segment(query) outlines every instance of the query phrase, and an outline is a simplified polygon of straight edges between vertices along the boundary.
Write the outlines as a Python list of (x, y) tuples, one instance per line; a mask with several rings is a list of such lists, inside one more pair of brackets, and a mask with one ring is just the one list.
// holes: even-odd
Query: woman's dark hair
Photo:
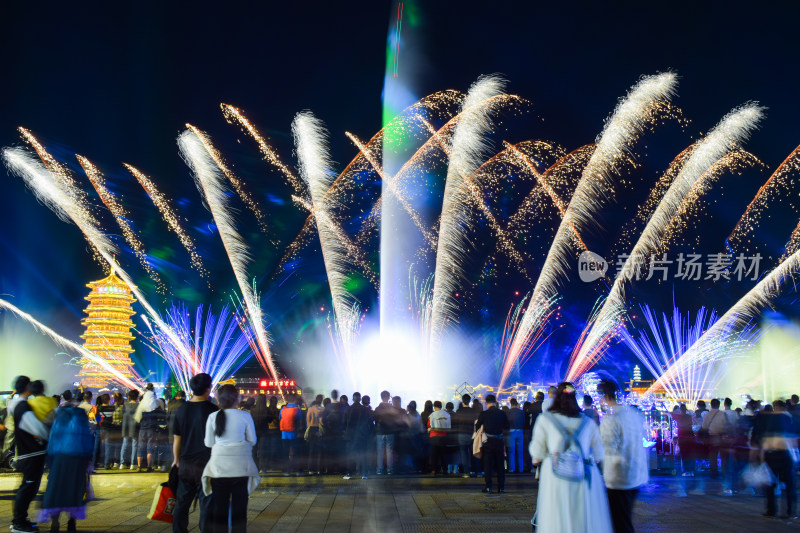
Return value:
[(95, 404), (96, 406), (105, 405), (110, 405), (110, 396), (107, 394), (100, 394), (96, 399)]
[(413, 400), (408, 403), (407, 408), (408, 412), (416, 412), (417, 406), (416, 401)]
[(137, 390), (132, 390), (127, 393), (128, 400), (133, 401), (138, 401), (139, 397), (139, 391)]
[(271, 396), (269, 400), (269, 407), (272, 408), (276, 408), (278, 403), (278, 400), (276, 396)]
[(581, 411), (576, 398), (576, 390), (573, 384), (568, 382), (563, 382), (558, 385), (553, 403), (549, 410), (551, 412), (561, 414), (568, 417), (577, 417), (581, 416)]
[(423, 412), (430, 411), (434, 410), (433, 409), (433, 403), (431, 400), (427, 400), (424, 405), (424, 407)]
[(224, 433), (226, 425), (226, 415), (224, 410), (235, 408), (239, 399), (239, 390), (233, 385), (226, 384), (220, 387), (217, 391), (216, 396), (219, 403), (220, 410), (217, 414), (216, 419), (216, 424), (215, 435), (220, 436)]

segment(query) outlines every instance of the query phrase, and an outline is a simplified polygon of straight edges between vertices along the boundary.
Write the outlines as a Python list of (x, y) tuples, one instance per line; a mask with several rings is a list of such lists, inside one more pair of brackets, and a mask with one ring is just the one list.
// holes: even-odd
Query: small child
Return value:
[(30, 394), (28, 401), (29, 405), (37, 418), (48, 426), (51, 426), (55, 417), (55, 410), (57, 407), (57, 402), (53, 397), (44, 395), (44, 383), (40, 380), (35, 380), (28, 385), (27, 390)]

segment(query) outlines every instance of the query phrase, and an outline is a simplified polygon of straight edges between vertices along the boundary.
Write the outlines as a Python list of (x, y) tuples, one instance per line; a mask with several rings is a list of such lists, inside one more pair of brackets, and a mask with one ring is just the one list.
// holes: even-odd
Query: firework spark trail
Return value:
[(786, 249), (781, 259), (785, 259), (789, 255), (799, 250), (800, 248), (800, 223), (797, 224), (791, 235), (789, 240), (786, 245)]
[(53, 330), (34, 318), (34, 317), (18, 308), (6, 300), (0, 299), (0, 309), (4, 309), (13, 313), (29, 324), (37, 331), (46, 335), (58, 345), (70, 351), (77, 352), (84, 358), (91, 361), (113, 376), (113, 379), (122, 385), (134, 389), (140, 388), (145, 384), (142, 382), (135, 382), (125, 376), (111, 365), (104, 359), (76, 343), (60, 335)]
[[(348, 250), (337, 234), (336, 227), (330, 215), (331, 199), (327, 195), (335, 175), (332, 171), (327, 145), (327, 131), (321, 121), (309, 111), (298, 113), (292, 123), (292, 129), (301, 177), (307, 185), (310, 194), (312, 211), (315, 217), (335, 315), (339, 333), (346, 333), (351, 330), (346, 320), (354, 314), (353, 308), (358, 304), (345, 286), (349, 278)], [(351, 349), (352, 338), (344, 335), (341, 339), (346, 351)]]
[(315, 220), (323, 219), (323, 224), (333, 233), (340, 243), (347, 251), (347, 255), (354, 263), (362, 269), (363, 273), (371, 282), (377, 290), (379, 286), (379, 281), (377, 276), (368, 263), (360, 248), (354, 244), (349, 237), (334, 220), (332, 220), (329, 212), (325, 209), (315, 210), (313, 204), (307, 200), (293, 195), (292, 199), (311, 213)]
[[(437, 92), (427, 96), (408, 107), (375, 134), (365, 145), (370, 151), (374, 145), (383, 142), (387, 129), (408, 126), (412, 123), (421, 120), (421, 110), (441, 114), (441, 109), (460, 100), (462, 93), (452, 90)], [(326, 198), (336, 198), (354, 180), (348, 180), (353, 168), (356, 168), (360, 159), (365, 157), (360, 150), (333, 182), (327, 192)], [(312, 228), (312, 215), (309, 215), (299, 233), (288, 247), (276, 270), (280, 271), (288, 261), (302, 246), (304, 241), (307, 242)], [(356, 242), (362, 242), (364, 232), (369, 230), (376, 222), (382, 201), (380, 196), (365, 221), (363, 226), (356, 237)]]
[[(757, 223), (756, 221), (762, 213), (766, 211), (771, 200), (780, 195), (782, 191), (792, 191), (792, 181), (790, 177), (794, 172), (800, 170), (800, 145), (793, 150), (775, 170), (764, 184), (758, 191), (727, 239), (728, 248), (733, 252), (745, 247), (744, 242), (747, 236), (752, 234)], [(792, 234), (783, 259), (797, 249), (798, 237), (800, 237), (797, 228)]]
[[(523, 297), (523, 298), (516, 306), (512, 305), (507, 316), (502, 335), (500, 347), (500, 356), (501, 366), (505, 366), (511, 354), (511, 350), (515, 342), (519, 337), (521, 333), (519, 330), (521, 323), (521, 319), (524, 314), (527, 305), (530, 304), (530, 292)], [(549, 336), (544, 334), (544, 328), (529, 331), (530, 336), (524, 340), (531, 348), (525, 356), (518, 360), (521, 367), (535, 350), (543, 344)], [(552, 305), (548, 306), (552, 313), (556, 313), (557, 309), (554, 301)]]
[[(615, 244), (613, 249), (622, 250), (631, 248), (634, 236), (640, 231), (638, 227), (644, 227), (668, 189), (680, 172), (684, 164), (696, 146), (696, 142), (690, 145), (680, 152), (670, 163), (665, 171), (650, 190), (647, 198), (637, 209), (636, 215), (632, 219), (628, 221), (620, 232), (621, 236)], [(619, 254), (612, 254), (613, 257)]]
[(472, 174), (465, 178), (462, 186), (467, 188), (470, 194), (472, 201), (483, 215), (490, 227), (496, 235), (499, 247), (512, 259), (523, 275), (528, 279), (530, 275), (525, 267), (524, 257), (516, 247), (487, 204), (484, 196), (482, 187), (478, 182), (477, 177), (485, 166), (497, 158), (502, 157), (505, 153), (505, 149), (491, 158), (477, 169)]
[(754, 167), (762, 163), (751, 153), (741, 149), (736, 149), (720, 158), (705, 171), (690, 188), (664, 232), (663, 238), (658, 250), (663, 251), (682, 233), (687, 229), (687, 220), (699, 218), (695, 216), (690, 218), (690, 213), (696, 211), (701, 197), (709, 191), (717, 180), (727, 173), (741, 172), (748, 167)]
[[(88, 205), (88, 196), (78, 185), (68, 167), (60, 162), (52, 156), (31, 132), (23, 127), (19, 127), (18, 130), (24, 139), (36, 152), (39, 158), (51, 175), (59, 180), (65, 189), (75, 196), (76, 202), (81, 205)], [(104, 269), (108, 273), (107, 265), (98, 251), (91, 243), (89, 243), (94, 258)], [(90, 223), (96, 226), (99, 224), (97, 220), (88, 208), (84, 215)]]
[(431, 330), (432, 300), (434, 275), (432, 274), (420, 280), (417, 276), (413, 275), (413, 263), (409, 269), (409, 293), (410, 310), (415, 318), (419, 329), (420, 339), (429, 339)]
[[(551, 184), (551, 177), (563, 171), (572, 170), (578, 168), (582, 168), (585, 163), (584, 159), (588, 161), (595, 149), (595, 144), (588, 144), (564, 155), (541, 174), (541, 180), (548, 183), (550, 188), (553, 188)], [(538, 204), (535, 199), (535, 195), (541, 190), (537, 179), (537, 184), (525, 198), (520, 206), (510, 218), (507, 227), (507, 231), (512, 232), (520, 225), (527, 215), (531, 214), (533, 210)]]
[[(430, 136), (402, 166), (391, 179), (395, 183), (395, 187), (399, 187), (402, 180), (406, 178), (409, 172), (413, 168), (437, 146), (446, 153), (446, 147), (452, 144), (454, 135), (458, 125), (465, 117), (466, 105), (466, 99), (462, 104), (462, 109), (438, 130), (434, 128), (423, 118), (419, 118), (430, 134)], [(498, 109), (504, 106), (512, 106), (519, 103), (523, 100), (518, 96), (501, 93), (487, 97), (480, 102), (476, 102), (474, 107), (470, 111), (469, 117), (475, 113)]]
[(240, 330), (240, 326), (250, 331), (248, 326), (239, 323), (237, 313), (231, 313), (229, 305), (225, 305), (217, 316), (209, 309), (204, 313), (203, 306), (198, 306), (192, 323), (187, 307), (183, 304), (172, 306), (163, 318), (176, 332), (186, 350), (194, 356), (191, 360), (185, 359), (174, 347), (168, 338), (151, 325), (149, 321), (145, 321), (162, 357), (166, 360), (184, 390), (189, 394), (189, 381), (193, 375), (201, 372), (208, 373), (212, 378), (212, 389), (216, 389), (217, 384), (238, 370), (247, 360), (247, 351), (250, 346), (248, 334)]
[(234, 216), (228, 205), (228, 189), (225, 185), (224, 174), (217, 165), (208, 147), (214, 148), (206, 135), (198, 130), (189, 129), (178, 136), (178, 143), (182, 157), (191, 169), (197, 186), (205, 200), (217, 227), (220, 238), (228, 256), (235, 278), (242, 294), (243, 304), (249, 321), (257, 341), (256, 356), (263, 368), (274, 378), (278, 377), (272, 358), (261, 309), (255, 292), (247, 280), (247, 269), (251, 259), (248, 246), (236, 229)]
[(399, 201), (432, 249), (436, 248), (436, 237), (428, 231), (427, 227), (402, 193), (398, 190), (394, 180), (386, 176), (381, 166), (378, 162), (372, 155), (368, 148), (353, 134), (346, 132), (346, 135), (354, 144), (369, 162), (373, 168), (378, 174), (394, 197)]
[[(167, 363), (181, 388), (188, 393), (188, 379), (185, 377), (201, 372), (199, 364), (197, 360), (196, 354), (190, 351), (192, 357), (188, 358), (180, 356), (173, 356), (172, 352), (174, 344), (169, 341), (163, 342), (159, 336), (158, 331), (144, 315), (143, 321), (151, 334), (152, 340), (152, 344), (148, 343), (153, 351), (161, 356)], [(175, 333), (182, 338), (184, 337), (184, 332), (179, 330)], [(192, 345), (186, 344), (187, 348)]]
[[(635, 336), (625, 327), (619, 329), (620, 338), (630, 348), (652, 375), (658, 377), (688, 350), (719, 318), (715, 311), (708, 312), (705, 307), (701, 307), (692, 323), (690, 315), (683, 315), (678, 308), (674, 307), (671, 317), (664, 313), (659, 321), (657, 314), (647, 305), (640, 306), (648, 328), (636, 328), (641, 332)], [(713, 388), (720, 376), (722, 369), (714, 365), (704, 365), (704, 368), (690, 368), (688, 373), (677, 375), (673, 381), (664, 383), (664, 387), (672, 399), (686, 401), (693, 405), (704, 393)], [(753, 345), (760, 335), (754, 327), (749, 326), (728, 338), (725, 343), (711, 347), (717, 354), (708, 354), (709, 359), (729, 358), (737, 356)]]
[(334, 353), (340, 368), (347, 368), (350, 383), (353, 388), (357, 388), (357, 377), (354, 371), (357, 367), (353, 354), (353, 347), (360, 331), (362, 314), (360, 304), (356, 303), (349, 307), (345, 307), (345, 316), (334, 316), (334, 320), (326, 319), (329, 335)]
[(156, 285), (159, 293), (164, 294), (168, 292), (159, 275), (148, 261), (145, 247), (131, 226), (128, 212), (111, 191), (106, 187), (104, 177), (94, 164), (83, 156), (75, 154), (78, 161), (104, 205), (109, 209), (122, 232), (125, 239), (131, 247), (142, 266)]
[[(438, 130), (420, 115), (417, 120), (424, 126), (430, 136), (402, 166), (394, 176), (390, 176), (386, 181), (387, 186), (394, 196), (400, 199), (402, 194), (401, 182), (406, 178), (410, 170), (414, 168), (420, 160), (429, 155), (432, 150), (437, 147), (442, 150), (445, 155), (449, 155), (448, 147), (450, 138), (462, 116), (459, 112)], [(503, 106), (509, 106), (520, 103), (522, 99), (515, 95), (500, 94), (487, 99), (480, 104), (488, 108), (495, 108)], [(383, 199), (379, 198), (366, 219), (362, 231), (369, 230), (369, 225), (375, 223), (381, 210)], [(435, 251), (436, 241), (435, 235), (432, 243), (428, 239), (428, 243)]]
[(444, 194), (436, 257), (431, 323), (431, 353), (437, 353), (442, 334), (447, 326), (455, 321), (458, 304), (453, 296), (463, 278), (463, 269), (467, 259), (469, 244), (466, 232), (472, 225), (469, 209), (470, 198), (462, 184), (479, 167), (488, 147), (487, 135), (491, 127), (490, 113), (495, 107), (485, 105), (486, 100), (502, 94), (504, 82), (497, 76), (480, 77), (471, 87), (464, 102), (460, 120), (454, 130)]
[(538, 185), (543, 188), (559, 211), (562, 217), (565, 215), (566, 205), (562, 199), (558, 195), (552, 187), (537, 170), (529, 158), (514, 145), (504, 140), (503, 144), (508, 151), (513, 154), (518, 161), (522, 163), (525, 168), (534, 176)]
[(204, 143), (204, 147), (216, 165), (230, 182), (234, 189), (245, 204), (255, 216), (259, 226), (265, 234), (268, 230), (265, 215), (259, 207), (257, 203), (250, 193), (245, 189), (242, 181), (226, 165), (220, 152), (214, 146), (207, 142), (205, 135), (193, 125), (187, 123), (185, 126), (190, 130), (195, 133), (200, 141)]
[(559, 280), (565, 277), (571, 258), (574, 231), (581, 235), (585, 229), (598, 225), (594, 214), (608, 198), (613, 197), (615, 169), (628, 156), (632, 146), (641, 136), (652, 119), (653, 110), (670, 99), (676, 89), (677, 81), (675, 73), (664, 73), (657, 75), (643, 77), (629, 92), (625, 99), (620, 102), (607, 123), (566, 210), (535, 287), (529, 304), (520, 324), (518, 337), (512, 343), (508, 359), (501, 372), (500, 387), (504, 384), (514, 364), (529, 348), (524, 339), (532, 337), (531, 331), (543, 328), (547, 319), (552, 313), (549, 309), (558, 293), (557, 286)]
[[(490, 158), (463, 180), (462, 186), (468, 190), (473, 202), (482, 214), (497, 237), (498, 245), (514, 262), (524, 276), (529, 277), (522, 254), (516, 247), (487, 204), (484, 195), (483, 188), (479, 182), (478, 177), (491, 165), (497, 161), (502, 159), (516, 147), (504, 142), (506, 148)], [(446, 143), (441, 142), (441, 149), (448, 158), (450, 157), (450, 150)], [(431, 125), (430, 130), (432, 135), (438, 135)], [(537, 178), (541, 177), (534, 170)], [(435, 239), (430, 243), (435, 245)]]
[(55, 180), (52, 173), (22, 148), (4, 148), (2, 153), (4, 161), (11, 172), (21, 177), (39, 200), (43, 203), (63, 221), (74, 223), (84, 235), (87, 240), (101, 256), (108, 266), (113, 269), (126, 284), (154, 322), (168, 335), (173, 342), (178, 342), (178, 338), (160, 318), (145, 296), (133, 282), (131, 277), (112, 257), (116, 250), (111, 240), (92, 223), (93, 219), (87, 206), (80, 201), (79, 197), (68, 184)]
[(169, 227), (176, 235), (190, 256), (192, 265), (202, 276), (207, 277), (209, 272), (204, 268), (201, 256), (197, 253), (194, 241), (181, 225), (179, 218), (176, 212), (165, 195), (157, 188), (150, 178), (138, 169), (127, 163), (122, 163), (126, 168), (136, 179), (145, 191), (162, 216)]
[(678, 379), (693, 368), (709, 363), (713, 359), (712, 355), (718, 353), (717, 347), (732, 335), (749, 327), (750, 322), (757, 317), (761, 309), (770, 305), (771, 301), (780, 294), (780, 287), (787, 278), (792, 278), (800, 269), (800, 251), (797, 251), (783, 261), (741, 298), (679, 358), (658, 378), (650, 388), (652, 390)]
[[(86, 205), (88, 201), (88, 196), (83, 190), (79, 188), (77, 183), (67, 166), (63, 164), (53, 157), (30, 131), (23, 127), (19, 127), (18, 130), (26, 142), (33, 147), (46, 169), (50, 171), (53, 175), (59, 178), (68, 190), (72, 191), (76, 195), (77, 201), (81, 204)], [(92, 222), (96, 225), (97, 223), (96, 219), (89, 213)]]
[[(503, 142), (512, 152), (536, 178), (537, 182), (547, 193), (557, 208), (563, 220), (566, 213), (566, 207), (563, 201), (558, 196), (554, 190), (548, 184), (537, 171), (526, 155), (519, 151), (513, 144)], [(572, 238), (578, 243), (583, 250), (587, 250), (587, 247), (575, 227), (570, 222), (569, 227), (573, 234)]]
[(302, 182), (288, 166), (283, 163), (277, 153), (267, 142), (257, 129), (244, 115), (242, 111), (231, 105), (223, 103), (220, 105), (224, 116), (228, 122), (237, 124), (244, 129), (256, 142), (263, 157), (286, 177), (297, 195), (303, 196), (307, 193)]
[(613, 285), (585, 341), (574, 351), (567, 376), (567, 380), (575, 379), (598, 361), (605, 351), (602, 345), (609, 331), (617, 326), (621, 310), (625, 308), (624, 286), (638, 271), (639, 263), (649, 256), (662, 245), (668, 237), (666, 232), (692, 187), (712, 165), (744, 141), (752, 130), (756, 128), (763, 115), (762, 108), (754, 104), (747, 104), (732, 111), (698, 144), (665, 194), (616, 277)]

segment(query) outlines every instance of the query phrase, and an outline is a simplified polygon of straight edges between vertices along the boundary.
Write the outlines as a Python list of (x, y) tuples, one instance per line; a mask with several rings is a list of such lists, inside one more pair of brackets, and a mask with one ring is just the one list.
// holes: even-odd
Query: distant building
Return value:
[[(136, 300), (127, 284), (118, 277), (112, 268), (110, 275), (103, 279), (86, 284), (92, 290), (85, 299), (89, 301), (89, 305), (85, 310), (88, 316), (80, 322), (86, 327), (85, 333), (81, 336), (84, 340), (84, 347), (108, 362), (110, 366), (129, 379), (134, 378), (131, 369), (133, 365), (129, 355), (135, 350), (129, 344), (135, 337), (130, 333), (134, 325), (131, 319), (135, 312), (131, 306)], [(105, 368), (86, 358), (82, 358), (78, 363), (83, 366), (78, 376), (83, 387), (100, 388), (105, 387), (113, 379), (113, 375)]]

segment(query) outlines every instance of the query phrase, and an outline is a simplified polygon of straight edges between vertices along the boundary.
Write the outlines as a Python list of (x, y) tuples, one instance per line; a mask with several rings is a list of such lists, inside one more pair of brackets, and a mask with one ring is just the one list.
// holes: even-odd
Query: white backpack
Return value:
[(592, 464), (592, 460), (586, 458), (577, 438), (589, 419), (581, 414), (581, 423), (574, 431), (570, 432), (556, 419), (558, 418), (548, 413), (546, 415), (556, 428), (562, 435), (564, 439), (563, 450), (552, 454), (551, 459), (552, 469), (555, 476), (561, 479), (578, 482), (585, 480), (590, 480), (590, 468)]

